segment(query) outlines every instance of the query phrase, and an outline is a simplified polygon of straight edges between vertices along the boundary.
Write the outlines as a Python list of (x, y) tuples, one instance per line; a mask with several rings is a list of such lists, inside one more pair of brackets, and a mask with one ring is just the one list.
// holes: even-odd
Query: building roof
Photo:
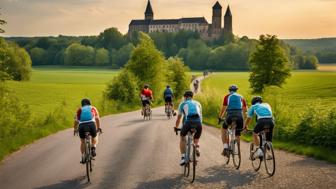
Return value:
[(148, 0), (147, 6), (145, 12), (145, 14), (153, 14), (152, 6), (151, 5), (150, 0)]
[(166, 25), (182, 23), (193, 23), (208, 24), (207, 20), (203, 17), (192, 17), (194, 18), (189, 18), (173, 19), (169, 19), (151, 20), (132, 20), (130, 24), (131, 25)]
[(193, 17), (191, 18), (182, 18), (181, 17), (180, 22), (185, 23), (204, 23), (208, 24), (207, 20), (203, 17)]
[(130, 24), (131, 25), (150, 25), (148, 24), (152, 21), (150, 20), (132, 20)]
[(153, 20), (149, 23), (152, 25), (165, 25), (174, 24), (178, 24), (179, 20), (180, 19), (161, 19), (159, 20)]
[(213, 9), (222, 9), (222, 7), (218, 1), (217, 1), (213, 7)]
[(228, 5), (225, 15), (225, 17), (232, 17), (231, 10), (230, 12), (230, 7)]

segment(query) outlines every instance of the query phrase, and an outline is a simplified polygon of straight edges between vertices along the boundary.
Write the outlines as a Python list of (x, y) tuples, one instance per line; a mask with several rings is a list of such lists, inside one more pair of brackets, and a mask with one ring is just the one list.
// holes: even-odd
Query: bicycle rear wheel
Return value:
[(91, 162), (90, 157), (90, 146), (89, 142), (86, 141), (85, 151), (85, 155), (86, 169), (86, 173), (88, 182), (90, 182), (90, 171), (91, 173), (90, 168), (91, 167), (90, 163), (91, 165), (90, 160)]
[(260, 169), (261, 165), (261, 159), (259, 158), (254, 158), (255, 148), (253, 143), (251, 143), (250, 148), (250, 159), (252, 163), (252, 166), (256, 172), (257, 171)]
[(267, 141), (264, 147), (264, 159), (266, 171), (269, 176), (273, 176), (275, 172), (275, 160), (274, 153), (272, 145), (272, 143), (268, 142)]
[(184, 176), (187, 177), (189, 176), (190, 168), (190, 163), (188, 162), (186, 162), (184, 166)]
[(235, 139), (233, 143), (232, 155), (234, 167), (237, 169), (239, 169), (241, 162), (241, 156), (240, 147), (240, 143), (238, 143)]
[(196, 149), (195, 145), (192, 145), (192, 166), (193, 166), (192, 170), (193, 170), (191, 183), (193, 183), (195, 179), (196, 173), (196, 167), (197, 163), (196, 156)]

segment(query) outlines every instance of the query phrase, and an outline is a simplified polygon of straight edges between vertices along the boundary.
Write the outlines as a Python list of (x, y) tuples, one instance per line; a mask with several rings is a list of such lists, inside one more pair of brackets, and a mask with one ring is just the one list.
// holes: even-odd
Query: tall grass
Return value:
[[(274, 132), (275, 146), (284, 149), (330, 161), (336, 163), (336, 158), (329, 157), (331, 154), (336, 155), (336, 104), (334, 103), (336, 99), (336, 73), (308, 72), (294, 72), (292, 77), (283, 88), (269, 87), (263, 96), (265, 101), (271, 104), (274, 114), (276, 125)], [(249, 102), (252, 96), (248, 84), (248, 73), (219, 73), (205, 80), (202, 84), (202, 93), (196, 97), (202, 104), (205, 123), (212, 125), (217, 126), (217, 116), (222, 103), (223, 97), (227, 92), (227, 87), (231, 84), (236, 84), (240, 87), (239, 91)], [(244, 136), (245, 139), (250, 140), (250, 136)]]

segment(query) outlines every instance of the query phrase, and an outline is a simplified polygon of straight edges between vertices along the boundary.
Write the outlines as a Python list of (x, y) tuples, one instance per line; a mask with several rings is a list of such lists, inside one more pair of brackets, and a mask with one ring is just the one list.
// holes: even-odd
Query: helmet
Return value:
[(145, 83), (144, 88), (149, 88), (149, 86), (150, 85), (146, 84)]
[(189, 98), (187, 97), (191, 97), (192, 98), (194, 94), (193, 93), (192, 91), (187, 91), (184, 93), (184, 97)]
[(251, 104), (254, 105), (257, 103), (262, 103), (262, 97), (260, 96), (256, 96), (252, 98), (252, 100)]
[(87, 105), (91, 105), (91, 103), (90, 99), (86, 98), (85, 98), (81, 100), (81, 105), (83, 106)]
[(238, 86), (236, 85), (231, 85), (229, 88), (230, 93), (232, 90), (232, 92), (236, 92), (238, 90)]
[(168, 88), (170, 88), (170, 85), (165, 86)]

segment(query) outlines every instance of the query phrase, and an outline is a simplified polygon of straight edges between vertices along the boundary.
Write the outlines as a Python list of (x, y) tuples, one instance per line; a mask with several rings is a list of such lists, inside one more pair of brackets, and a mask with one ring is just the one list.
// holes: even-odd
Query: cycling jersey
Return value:
[[(79, 122), (80, 125), (82, 123), (95, 122), (95, 118), (99, 118), (99, 114), (97, 109), (93, 106), (84, 106), (78, 109), (76, 114), (75, 116), (75, 120)], [(91, 115), (91, 119), (87, 119), (88, 117), (87, 112), (88, 110), (87, 110), (88, 108), (90, 112), (91, 110), (92, 117)], [(85, 114), (87, 115), (84, 115)]]
[(199, 119), (202, 123), (202, 108), (200, 103), (194, 100), (187, 100), (183, 102), (179, 105), (178, 115), (184, 115), (184, 123), (191, 119)]
[(255, 113), (256, 113), (258, 121), (260, 119), (269, 118), (273, 118), (273, 116), (271, 108), (269, 104), (267, 103), (258, 103), (250, 107), (247, 113), (247, 116), (250, 118), (252, 118)]
[(149, 89), (143, 89), (141, 93), (141, 96), (142, 100), (147, 100), (151, 99), (152, 93), (153, 92)]
[(227, 106), (227, 110), (230, 111), (238, 110), (242, 110), (242, 109), (247, 107), (245, 99), (242, 96), (235, 92), (231, 92), (231, 93), (225, 96), (223, 101), (223, 105), (226, 106)]
[(173, 93), (172, 89), (168, 88), (166, 88), (164, 92), (164, 96), (165, 98), (169, 97), (173, 97)]

